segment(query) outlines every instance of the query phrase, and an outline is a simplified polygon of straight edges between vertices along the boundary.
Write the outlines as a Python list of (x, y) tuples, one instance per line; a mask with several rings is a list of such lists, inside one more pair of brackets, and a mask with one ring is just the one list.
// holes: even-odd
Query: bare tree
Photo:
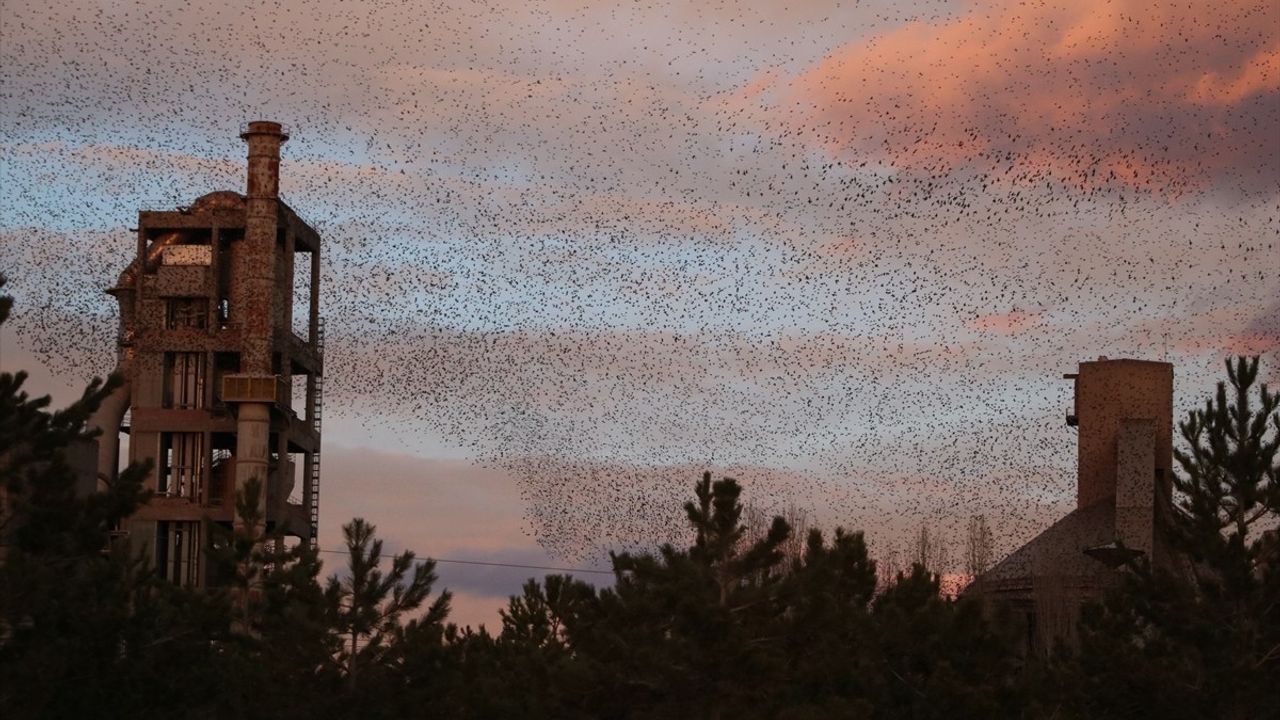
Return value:
[(782, 549), (789, 565), (802, 559), (806, 550), (809, 532), (813, 524), (810, 512), (806, 509), (789, 503), (783, 513), (783, 517), (792, 529), (792, 533), (783, 544)]
[(931, 572), (938, 573), (944, 572), (950, 564), (950, 558), (948, 550), (936, 533), (931, 534), (927, 524), (922, 524), (916, 537), (911, 559)]
[(1033, 650), (1047, 657), (1057, 643), (1074, 644), (1081, 599), (1078, 592), (1071, 587), (1059, 568), (1054, 566), (1038, 553), (1033, 560), (1032, 576), (1033, 622), (1030, 629), (1034, 635), (1029, 638)]
[(899, 572), (903, 571), (902, 565), (898, 551), (895, 549), (891, 549), (876, 559), (877, 593), (884, 591), (894, 583)]
[[(779, 546), (786, 561), (779, 567), (787, 570), (802, 559), (805, 552), (809, 531), (812, 526), (811, 515), (808, 510), (789, 503), (780, 515), (792, 529), (792, 534)], [(767, 536), (774, 517), (756, 505), (744, 504), (741, 521), (745, 530), (739, 544), (741, 550), (750, 547)]]
[(965, 573), (971, 578), (976, 578), (990, 568), (993, 554), (993, 546), (992, 535), (984, 515), (980, 514), (970, 518), (967, 531), (965, 553)]

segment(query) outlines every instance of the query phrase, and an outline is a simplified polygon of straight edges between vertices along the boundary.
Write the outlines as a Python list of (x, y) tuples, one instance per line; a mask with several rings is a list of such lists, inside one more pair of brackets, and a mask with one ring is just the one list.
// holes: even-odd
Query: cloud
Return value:
[[(1008, 176), (1028, 183), (1048, 177), (1084, 190), (1123, 186), (1175, 194), (1210, 183), (1249, 193), (1272, 192), (1279, 176), (1280, 136), (1270, 130), (1280, 119), (1280, 11), (1274, 3), (1228, 2), (1153, 5), (1134, 1), (1055, 1), (1033, 4), (1008, 2), (977, 6), (945, 19), (915, 21), (838, 49), (790, 81), (788, 98), (812, 109), (790, 119), (843, 159), (884, 156), (899, 166), (928, 174), (967, 169), (994, 183)], [(758, 95), (756, 84), (744, 88), (744, 95)], [(780, 103), (776, 113), (791, 112)]]
[(1179, 344), (1181, 348), (1190, 351), (1209, 351), (1225, 356), (1274, 354), (1280, 347), (1280, 333), (1216, 333), (1200, 337), (1190, 338)]
[[(296, 124), (281, 167), (284, 192), (325, 236), (322, 312), (328, 320), (324, 542), (332, 546), (342, 520), (364, 514), (398, 547), (481, 557), (549, 557), (680, 533), (679, 506), (704, 467), (739, 475), (759, 502), (825, 507), (832, 521), (867, 528), (886, 546), (924, 520), (990, 510), (1019, 538), (1070, 504), (1075, 449), (1060, 422), (1069, 397), (1060, 376), (1088, 356), (1171, 357), (1183, 408), (1221, 377), (1220, 350), (1262, 347), (1275, 333), (1276, 138), (1275, 5), (1151, 6), (1134, 2), (979, 6), (893, 2), (760, 4), (495, 3), (491, 14), (448, 2), (428, 16), (406, 2), (320, 13), (292, 0), (268, 10), (224, 3), (163, 7), (158, 3), (9, 3), (11, 40), (0, 45), (5, 84), (0, 260), (20, 301), (3, 356), (43, 364), (50, 381), (111, 368), (115, 309), (101, 291), (129, 260), (136, 209), (186, 204), (206, 191), (243, 186), (241, 123), (262, 113)], [(374, 443), (430, 455), (439, 446), (466, 462), (340, 449)], [(482, 599), (503, 581), (480, 577), (455, 582)]]
[(1017, 334), (1032, 326), (1038, 319), (1038, 314), (1019, 311), (1013, 311), (1006, 313), (997, 313), (982, 315), (975, 318), (967, 324), (969, 328), (980, 331), (1007, 334)]

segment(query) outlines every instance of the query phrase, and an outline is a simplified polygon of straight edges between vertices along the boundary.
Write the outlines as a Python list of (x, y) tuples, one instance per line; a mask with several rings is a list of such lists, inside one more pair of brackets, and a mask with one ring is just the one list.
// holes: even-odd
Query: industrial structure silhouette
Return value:
[[(248, 144), (247, 192), (219, 191), (200, 196), (191, 206), (169, 211), (140, 211), (137, 230), (137, 256), (108, 291), (119, 301), (118, 367), (125, 381), (91, 418), (89, 427), (99, 429), (96, 470), (98, 482), (111, 482), (121, 465), (119, 435), (128, 434), (128, 461), (153, 463), (144, 485), (155, 494), (122, 529), (135, 549), (149, 552), (159, 573), (178, 584), (199, 587), (211, 582), (211, 569), (204, 556), (212, 523), (235, 524), (235, 494), (253, 480), (266, 490), (259, 499), (268, 538), (295, 537), (315, 545), (317, 535), (323, 386), (323, 325), (319, 317), (321, 236), (279, 197), (280, 148), (289, 136), (278, 122), (252, 121), (241, 136)], [(295, 309), (295, 295), (303, 295), (306, 302)]]
[(1096, 601), (1121, 578), (1116, 570), (1132, 559), (1145, 556), (1155, 565), (1173, 570), (1175, 560), (1163, 538), (1161, 526), (1172, 506), (1172, 457), (1173, 365), (1162, 362), (1103, 358), (1080, 364), (1078, 372), (1064, 376), (1075, 383), (1074, 408), (1065, 420), (1079, 430), (1077, 508), (974, 580), (967, 593), (985, 599), (994, 614), (1025, 625), (1028, 649), (1048, 650), (1056, 640), (1071, 640), (1082, 603)]

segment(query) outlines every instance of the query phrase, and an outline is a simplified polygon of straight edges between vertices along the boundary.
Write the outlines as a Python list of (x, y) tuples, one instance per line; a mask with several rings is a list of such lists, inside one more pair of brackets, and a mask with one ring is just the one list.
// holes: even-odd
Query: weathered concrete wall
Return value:
[(206, 298), (211, 295), (210, 274), (208, 267), (200, 266), (174, 266), (158, 267), (155, 282), (155, 291), (159, 297), (195, 297)]
[(1169, 495), (1172, 458), (1172, 420), (1173, 368), (1171, 364), (1136, 360), (1101, 360), (1080, 364), (1076, 385), (1076, 413), (1079, 431), (1077, 508), (1113, 498), (1116, 492), (1117, 462), (1117, 442), (1121, 421), (1127, 419), (1148, 419), (1154, 421), (1154, 464), (1151, 476), (1162, 478), (1157, 492)]
[(1117, 435), (1116, 468), (1115, 530), (1117, 539), (1130, 549), (1140, 550), (1151, 558), (1155, 547), (1155, 513), (1156, 493), (1154, 473), (1156, 462), (1156, 421), (1149, 419), (1125, 419), (1120, 422)]

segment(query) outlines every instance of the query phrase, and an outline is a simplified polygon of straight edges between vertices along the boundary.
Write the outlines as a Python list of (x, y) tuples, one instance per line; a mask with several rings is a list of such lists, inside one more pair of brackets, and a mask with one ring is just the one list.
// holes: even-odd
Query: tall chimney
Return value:
[(240, 371), (247, 374), (272, 374), (271, 354), (274, 312), (273, 308), (279, 177), (280, 147), (288, 138), (279, 123), (267, 121), (253, 121), (241, 135), (248, 145), (246, 222), (238, 283), (239, 291), (238, 305), (241, 330), (244, 334), (244, 349)]
[(278, 122), (254, 121), (240, 137), (248, 144), (248, 157), (245, 234), (237, 255), (232, 291), (232, 320), (240, 326), (243, 347), (238, 377), (246, 391), (237, 397), (236, 493), (256, 478), (260, 489), (258, 506), (265, 510), (268, 491), (271, 408), (275, 401), (276, 387), (273, 359), (274, 312), (280, 146), (289, 138)]

